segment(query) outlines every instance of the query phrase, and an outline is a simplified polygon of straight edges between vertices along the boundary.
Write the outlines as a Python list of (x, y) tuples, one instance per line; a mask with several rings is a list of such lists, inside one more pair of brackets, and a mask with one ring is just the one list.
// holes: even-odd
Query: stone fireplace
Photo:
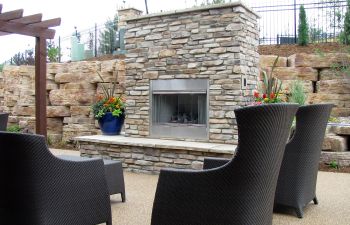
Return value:
[(190, 138), (208, 140), (208, 102), (209, 83), (207, 79), (171, 79), (167, 80), (150, 80), (150, 105), (152, 106), (150, 110), (152, 121), (151, 119), (150, 136), (153, 137)]
[(126, 19), (127, 24), (125, 37), (126, 45), (126, 76), (127, 114), (125, 122), (125, 135), (129, 137), (140, 137), (237, 144), (237, 129), (233, 110), (246, 104), (249, 100), (257, 82), (258, 66), (258, 55), (257, 51), (258, 41), (257, 15), (250, 9), (240, 2), (215, 5), (135, 17)]

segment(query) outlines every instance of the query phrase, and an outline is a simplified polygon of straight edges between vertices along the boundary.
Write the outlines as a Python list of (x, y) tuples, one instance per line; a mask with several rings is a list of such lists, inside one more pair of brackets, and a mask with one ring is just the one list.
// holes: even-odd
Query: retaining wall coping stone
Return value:
[(167, 140), (159, 139), (144, 138), (134, 137), (116, 136), (98, 135), (91, 136), (83, 136), (75, 137), (74, 140), (80, 142), (87, 142), (109, 144), (115, 145), (138, 146), (154, 148), (177, 149), (186, 150), (216, 153), (229, 154), (233, 154), (237, 146), (236, 145), (215, 143), (192, 142), (186, 141)]

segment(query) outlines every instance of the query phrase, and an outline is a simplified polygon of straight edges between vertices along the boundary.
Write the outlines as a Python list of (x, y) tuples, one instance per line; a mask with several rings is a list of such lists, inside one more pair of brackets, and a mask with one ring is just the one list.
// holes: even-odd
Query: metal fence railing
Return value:
[[(259, 27), (260, 31), (259, 40), (259, 45), (280, 44), (293, 44), (297, 43), (298, 35), (297, 31), (299, 20), (299, 7), (304, 4), (309, 28), (309, 38), (311, 43), (328, 42), (336, 42), (342, 31), (347, 4), (346, 0), (263, 0), (261, 1), (254, 1), (252, 8), (255, 11), (262, 17), (259, 20)], [(116, 23), (112, 22), (94, 26), (88, 29), (74, 31), (71, 36), (61, 37), (53, 41), (55, 45), (59, 50), (58, 61), (62, 62), (72, 60), (80, 60), (118, 52), (124, 53), (124, 29), (118, 29)]]
[(114, 54), (120, 52), (122, 53), (124, 49), (124, 29), (118, 29), (117, 25), (113, 23), (108, 24), (104, 24), (100, 25), (95, 24), (95, 26), (87, 29), (81, 30), (76, 30), (69, 36), (62, 37), (60, 36), (56, 39), (51, 42), (54, 47), (58, 48), (59, 52), (57, 56), (57, 61), (61, 62), (82, 60), (100, 56), (108, 54)]
[(259, 42), (261, 45), (266, 44), (292, 44), (297, 43), (298, 33), (297, 34), (299, 19), (299, 9), (301, 5), (304, 5), (308, 22), (310, 42), (332, 42), (336, 41), (342, 31), (345, 14), (347, 5), (347, 1), (341, 0), (276, 0), (272, 1), (265, 0), (263, 1), (257, 1), (252, 7), (261, 17), (259, 20), (259, 25), (260, 33)]

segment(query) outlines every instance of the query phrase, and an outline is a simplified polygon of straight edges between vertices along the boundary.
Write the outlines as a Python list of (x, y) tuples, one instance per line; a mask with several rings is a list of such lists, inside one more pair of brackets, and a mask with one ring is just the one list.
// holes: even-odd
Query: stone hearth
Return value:
[(119, 160), (123, 163), (123, 167), (130, 171), (148, 173), (158, 173), (163, 168), (202, 169), (204, 157), (209, 157), (232, 158), (236, 148), (236, 146), (231, 144), (208, 143), (168, 140), (145, 138), (140, 138), (120, 136), (115, 136), (95, 135), (93, 136), (86, 136), (76, 137), (75, 140), (78, 144), (78, 148), (82, 156), (95, 157), (109, 159)]

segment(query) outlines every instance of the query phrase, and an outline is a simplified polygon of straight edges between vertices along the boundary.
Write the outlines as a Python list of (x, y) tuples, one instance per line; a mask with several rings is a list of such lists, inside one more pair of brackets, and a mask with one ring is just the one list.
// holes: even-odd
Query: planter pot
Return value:
[(103, 134), (106, 135), (119, 135), (121, 131), (122, 127), (124, 123), (125, 115), (123, 114), (118, 117), (114, 117), (111, 112), (107, 112), (103, 117), (98, 120), (99, 125)]

